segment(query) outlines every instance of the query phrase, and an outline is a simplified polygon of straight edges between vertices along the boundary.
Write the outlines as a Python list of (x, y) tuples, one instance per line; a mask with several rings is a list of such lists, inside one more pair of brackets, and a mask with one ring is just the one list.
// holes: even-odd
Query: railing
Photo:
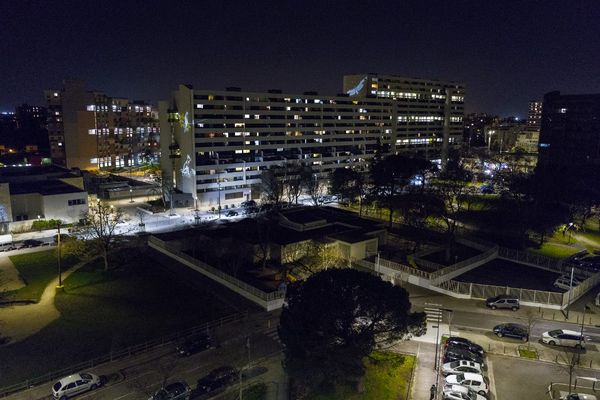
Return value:
[(498, 246), (495, 246), (480, 254), (447, 267), (434, 272), (431, 275), (431, 279), (434, 280), (438, 279), (444, 276), (457, 270), (468, 266), (496, 255), (498, 252)]
[(472, 284), (471, 291), (471, 297), (474, 298), (486, 299), (497, 295), (504, 294), (513, 295), (519, 298), (523, 302), (528, 302), (555, 305), (562, 305), (562, 293), (509, 287), (505, 286), (501, 286), (477, 284)]
[(205, 263), (197, 259), (170, 246), (165, 242), (151, 235), (148, 240), (149, 244), (162, 248), (173, 255), (182, 259), (189, 263), (190, 263), (212, 275), (213, 275), (246, 292), (266, 302), (281, 299), (285, 297), (285, 292), (283, 291), (265, 292), (224, 272)]
[[(380, 259), (378, 264), (382, 267), (391, 269), (406, 274), (415, 276), (426, 279), (429, 279), (430, 273), (411, 267), (384, 259)], [(375, 271), (377, 270), (377, 264), (369, 261), (363, 260), (355, 260), (352, 264)]]
[(498, 253), (499, 257), (524, 263), (527, 263), (561, 273), (565, 273), (565, 269), (560, 261), (550, 257), (519, 250), (501, 247)]
[(562, 302), (562, 306), (565, 307), (572, 303), (576, 300), (592, 287), (596, 286), (600, 281), (600, 272), (597, 273), (586, 279), (578, 285), (570, 289), (571, 294), (569, 296), (569, 291), (563, 293)]
[(102, 356), (64, 368), (50, 372), (44, 375), (15, 384), (0, 388), (0, 397), (6, 397), (11, 394), (29, 388), (84, 370), (92, 368), (104, 363), (110, 362), (167, 345), (169, 345), (185, 337), (199, 333), (209, 331), (221, 326), (239, 321), (247, 318), (247, 314), (235, 313), (214, 321), (211, 321), (204, 324), (181, 331), (153, 340), (111, 352)]

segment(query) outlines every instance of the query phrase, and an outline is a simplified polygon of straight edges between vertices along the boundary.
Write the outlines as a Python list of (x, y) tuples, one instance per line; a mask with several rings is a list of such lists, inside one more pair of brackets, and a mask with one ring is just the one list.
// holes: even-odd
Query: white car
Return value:
[[(569, 276), (563, 275), (556, 279), (554, 283), (554, 286), (565, 290), (569, 290), (571, 287), (571, 277)], [(572, 285), (572, 287), (575, 287), (582, 283), (581, 282), (577, 277), (573, 276)]]
[(551, 345), (556, 345), (583, 348), (585, 347), (585, 336), (582, 336), (580, 332), (569, 330), (553, 330), (542, 333), (542, 342)]
[(481, 395), (486, 396), (489, 390), (488, 386), (481, 374), (469, 373), (463, 373), (459, 374), (448, 375), (445, 379), (445, 383), (453, 385), (462, 385), (467, 387), (471, 389)]
[(481, 374), (481, 365), (475, 362), (466, 360), (461, 360), (457, 361), (450, 362), (443, 364), (442, 370), (442, 374), (445, 376), (451, 374), (457, 374), (466, 372), (475, 373)]
[(53, 398), (60, 400), (67, 400), (72, 397), (87, 391), (94, 390), (102, 385), (100, 377), (94, 374), (85, 372), (83, 373), (70, 375), (61, 379), (53, 385), (52, 390)]
[(485, 397), (477, 393), (471, 389), (465, 386), (459, 385), (454, 385), (446, 384), (443, 388), (443, 400), (487, 400)]

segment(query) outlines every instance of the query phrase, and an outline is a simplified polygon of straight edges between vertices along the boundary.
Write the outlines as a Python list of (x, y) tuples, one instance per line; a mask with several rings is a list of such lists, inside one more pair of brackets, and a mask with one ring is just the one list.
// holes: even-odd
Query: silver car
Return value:
[(442, 374), (445, 376), (451, 374), (457, 374), (467, 372), (481, 374), (481, 365), (475, 362), (467, 360), (458, 360), (456, 361), (450, 362), (443, 364), (442, 370)]
[(94, 374), (85, 372), (83, 373), (70, 375), (61, 379), (53, 385), (52, 390), (53, 398), (60, 400), (66, 400), (77, 395), (97, 388), (102, 385), (100, 377)]

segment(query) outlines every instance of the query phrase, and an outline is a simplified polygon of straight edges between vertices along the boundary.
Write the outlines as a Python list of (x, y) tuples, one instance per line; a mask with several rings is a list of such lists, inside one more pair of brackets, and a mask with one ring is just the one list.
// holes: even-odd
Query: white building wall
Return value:
[[(82, 214), (88, 211), (88, 199), (87, 192), (77, 192), (75, 193), (71, 193), (43, 196), (42, 203), (43, 201), (43, 208), (45, 219), (59, 219), (66, 222), (76, 222), (80, 219)], [(69, 200), (83, 200), (85, 204), (79, 204), (69, 205)]]

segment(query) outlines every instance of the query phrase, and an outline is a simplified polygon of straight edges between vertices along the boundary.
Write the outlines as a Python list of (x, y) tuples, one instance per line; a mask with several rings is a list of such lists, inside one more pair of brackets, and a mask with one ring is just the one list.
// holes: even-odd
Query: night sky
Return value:
[(189, 83), (201, 89), (220, 89), (231, 86), (260, 91), (272, 88), (293, 92), (316, 91), (325, 94), (341, 93), (342, 75), (349, 73), (376, 72), (461, 81), (467, 85), (466, 110), (525, 116), (529, 99), (540, 99), (547, 91), (560, 90), (564, 93), (600, 93), (600, 5), (599, 1), (459, 1), (453, 0), (321, 1), (217, 1), (110, 1), (106, 0), (52, 1), (0, 0), (0, 111), (11, 110), (18, 103), (44, 104), (43, 89), (59, 87), (65, 77), (86, 80), (89, 88), (102, 90), (111, 95), (154, 101), (167, 98), (179, 83)]

